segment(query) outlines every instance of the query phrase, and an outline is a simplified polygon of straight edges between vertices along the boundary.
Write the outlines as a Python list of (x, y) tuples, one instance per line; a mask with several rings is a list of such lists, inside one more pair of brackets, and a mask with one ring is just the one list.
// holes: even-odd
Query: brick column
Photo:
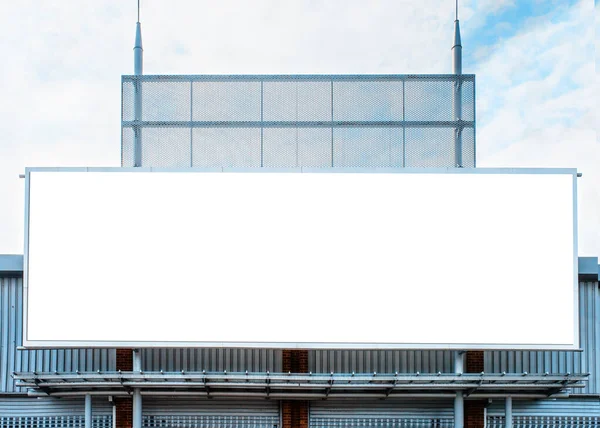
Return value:
[[(309, 420), (309, 401), (286, 400), (282, 400), (281, 404), (282, 428), (308, 428)], [(290, 350), (284, 349), (282, 352), (282, 371), (296, 373), (308, 373), (308, 350)]]
[(281, 402), (282, 424), (282, 428), (308, 428), (309, 422), (309, 403), (306, 401), (300, 401), (284, 400)]
[(295, 373), (308, 373), (308, 350), (285, 350), (285, 348), (282, 352), (282, 369), (284, 373), (290, 372)]
[(484, 428), (484, 412), (486, 401), (484, 400), (465, 400), (465, 413), (464, 428)]
[[(114, 401), (116, 408), (116, 427), (121, 428), (132, 428), (133, 425), (132, 420), (132, 397), (115, 397)], [(133, 371), (133, 349), (116, 349), (116, 369), (123, 371)]]
[(468, 351), (466, 354), (466, 362), (465, 373), (480, 373), (484, 371), (484, 351)]
[[(486, 401), (484, 400), (470, 400), (466, 399), (464, 408), (465, 413), (464, 428), (483, 428), (485, 423), (484, 418), (484, 412)], [(480, 373), (484, 371), (484, 351), (468, 351), (466, 354), (466, 362), (465, 373)]]

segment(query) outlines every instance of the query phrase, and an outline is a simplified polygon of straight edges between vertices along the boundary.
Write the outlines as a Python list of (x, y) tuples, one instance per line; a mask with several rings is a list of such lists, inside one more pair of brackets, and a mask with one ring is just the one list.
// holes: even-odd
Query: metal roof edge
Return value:
[(579, 276), (594, 281), (600, 280), (600, 267), (598, 257), (578, 257), (578, 268)]
[(0, 254), (0, 276), (4, 276), (21, 275), (23, 272), (23, 255), (17, 254)]

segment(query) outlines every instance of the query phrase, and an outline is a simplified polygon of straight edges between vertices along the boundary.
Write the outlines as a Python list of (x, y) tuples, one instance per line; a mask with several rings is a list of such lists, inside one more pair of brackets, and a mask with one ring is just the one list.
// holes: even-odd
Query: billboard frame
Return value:
[[(579, 322), (578, 236), (577, 185), (578, 172), (576, 168), (308, 168), (304, 167), (292, 168), (168, 168), (143, 167), (27, 167), (25, 174), (25, 204), (23, 278), (23, 326), (22, 349), (81, 348), (218, 348), (289, 349), (323, 349), (414, 350), (418, 349), (437, 350), (502, 350), (547, 351), (557, 350), (568, 351), (580, 351)], [(65, 340), (41, 341), (28, 339), (28, 305), (29, 285), (28, 281), (29, 259), (30, 192), (31, 172), (127, 172), (200, 173), (204, 172), (243, 173), (354, 173), (375, 174), (379, 173), (418, 174), (540, 174), (556, 175), (560, 174), (572, 176), (573, 214), (573, 312), (574, 344), (497, 344), (491, 343), (483, 345), (479, 343), (449, 344), (416, 343), (412, 344), (382, 343), (340, 343), (310, 342), (230, 342), (166, 341), (83, 341)]]

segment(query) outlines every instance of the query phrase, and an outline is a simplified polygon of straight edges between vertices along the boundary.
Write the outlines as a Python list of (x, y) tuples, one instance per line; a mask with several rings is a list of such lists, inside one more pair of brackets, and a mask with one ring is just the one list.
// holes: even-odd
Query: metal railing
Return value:
[(157, 76), (144, 75), (122, 77), (122, 167), (277, 167), (469, 167), (475, 167), (475, 75), (323, 75), (271, 76), (246, 75), (232, 76)]
[(279, 424), (279, 418), (275, 417), (263, 416), (222, 415), (221, 415), (162, 415), (158, 416), (144, 416), (142, 422), (144, 428), (188, 428), (192, 427), (199, 428), (217, 428), (221, 427), (225, 428), (277, 428)]
[(310, 428), (367, 428), (371, 427), (376, 428), (454, 428), (454, 420), (451, 418), (383, 418), (311, 418), (310, 423)]
[[(0, 416), (0, 428), (85, 428), (85, 423), (84, 416)], [(112, 416), (95, 416), (92, 420), (92, 428), (112, 428)]]
[[(600, 427), (600, 416), (519, 416), (513, 418), (512, 428), (596, 428)], [(487, 419), (487, 428), (505, 428), (505, 421), (503, 416), (489, 416)]]

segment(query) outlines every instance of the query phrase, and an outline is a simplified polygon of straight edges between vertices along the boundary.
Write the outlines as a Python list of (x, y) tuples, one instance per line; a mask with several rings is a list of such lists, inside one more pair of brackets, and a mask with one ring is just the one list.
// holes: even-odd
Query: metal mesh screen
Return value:
[[(122, 76), (122, 166), (165, 167), (323, 167), (475, 167), (475, 77), (471, 75), (450, 75), (268, 76)], [(455, 153), (455, 147), (459, 148), (462, 158)]]

